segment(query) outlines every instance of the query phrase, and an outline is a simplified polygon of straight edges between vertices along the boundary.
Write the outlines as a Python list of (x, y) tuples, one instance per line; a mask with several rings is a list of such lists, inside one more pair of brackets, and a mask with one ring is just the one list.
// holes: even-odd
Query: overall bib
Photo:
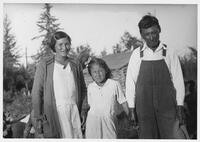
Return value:
[[(176, 92), (173, 85), (168, 68), (165, 62), (164, 57), (163, 59), (152, 61), (142, 60), (139, 72), (139, 75), (136, 84), (136, 110), (138, 118), (139, 124), (139, 138), (145, 139), (164, 138), (173, 138), (173, 128), (176, 118)], [(166, 56), (166, 49), (163, 48), (163, 57)], [(140, 57), (143, 57), (143, 51), (140, 51)]]

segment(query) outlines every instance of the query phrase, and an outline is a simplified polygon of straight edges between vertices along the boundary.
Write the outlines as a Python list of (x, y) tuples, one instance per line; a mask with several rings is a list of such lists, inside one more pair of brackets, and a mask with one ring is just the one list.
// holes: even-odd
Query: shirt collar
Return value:
[(109, 85), (109, 80), (111, 79), (107, 79), (103, 86), (101, 86), (97, 85), (95, 81), (94, 80), (94, 85), (99, 88), (101, 88), (107, 86), (108, 83)]
[[(65, 61), (65, 65), (63, 66), (66, 66), (69, 62), (74, 68), (76, 65), (76, 61), (70, 57), (69, 56), (68, 60)], [(50, 56), (45, 59), (47, 64), (47, 65), (53, 63), (55, 60), (55, 55), (52, 55)]]
[[(160, 42), (160, 43), (156, 50), (154, 51), (156, 52), (162, 49), (162, 48), (165, 49), (166, 49), (165, 45), (164, 47), (162, 42)], [(145, 41), (143, 48), (140, 50), (143, 51), (148, 48), (149, 49), (150, 49), (147, 45)]]

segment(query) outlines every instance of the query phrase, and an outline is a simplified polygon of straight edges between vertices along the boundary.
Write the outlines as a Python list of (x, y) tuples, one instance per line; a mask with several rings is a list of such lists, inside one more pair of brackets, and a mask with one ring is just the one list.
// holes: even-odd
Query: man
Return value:
[[(146, 138), (150, 139), (157, 138), (175, 138), (175, 125), (178, 119), (180, 127), (184, 123), (183, 114), (183, 105), (185, 93), (184, 90), (185, 90), (182, 72), (179, 60), (177, 56), (173, 51), (171, 47), (169, 47), (161, 42), (159, 34), (160, 34), (161, 30), (159, 23), (156, 17), (149, 15), (145, 15), (138, 24), (141, 36), (145, 41), (143, 46), (134, 50), (131, 56), (128, 67), (126, 81), (126, 95), (127, 99), (130, 109), (130, 115), (132, 119), (137, 123), (138, 119), (139, 129), (139, 138), (145, 139)], [(135, 118), (137, 113), (137, 119)]]

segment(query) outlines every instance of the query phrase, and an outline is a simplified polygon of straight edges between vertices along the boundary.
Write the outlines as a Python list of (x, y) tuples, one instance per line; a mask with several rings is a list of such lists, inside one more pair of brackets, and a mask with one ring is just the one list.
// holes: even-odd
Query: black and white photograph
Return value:
[(25, 139), (53, 139), (57, 138), (66, 139), (87, 139), (91, 141), (99, 139), (121, 139), (125, 140), (158, 139), (180, 140), (189, 139), (198, 140), (198, 102), (197, 56), (198, 44), (198, 10), (199, 6), (198, 2), (188, 3), (140, 3), (112, 1), (108, 2), (54, 2), (49, 1), (33, 2), (2, 2), (2, 47), (2, 105), (2, 140)]

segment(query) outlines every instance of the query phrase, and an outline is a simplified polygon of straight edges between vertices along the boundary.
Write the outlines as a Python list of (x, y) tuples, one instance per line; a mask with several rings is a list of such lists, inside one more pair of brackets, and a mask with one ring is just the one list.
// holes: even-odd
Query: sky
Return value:
[[(138, 38), (140, 38), (139, 30), (137, 25), (142, 16), (150, 12), (151, 13), (158, 18), (161, 28), (161, 40), (167, 44), (169, 48), (175, 48), (178, 54), (185, 54), (187, 51), (187, 47), (190, 46), (197, 48), (197, 5), (189, 4), (190, 5), (172, 4), (160, 4), (158, 5), (148, 4), (80, 4), (52, 3), (53, 8), (51, 10), (51, 14), (60, 20), (56, 21), (61, 24), (60, 27), (64, 31), (69, 34), (72, 39), (72, 47), (74, 48), (81, 45), (89, 44), (93, 51), (97, 56), (104, 48), (108, 53), (112, 53), (112, 46), (119, 42), (121, 37), (125, 31), (127, 31)], [(32, 40), (33, 37), (39, 35), (39, 29), (36, 24), (39, 19), (40, 15), (43, 11), (44, 3), (32, 3), (34, 4), (26, 3), (3, 3), (3, 15), (8, 14), (7, 15), (11, 22), (12, 32), (15, 36), (17, 41), (17, 46), (21, 51), (22, 57), (19, 61), (23, 64), (25, 64), (25, 49), (26, 47), (28, 56), (36, 54), (41, 44), (42, 39)], [(33, 61), (29, 57), (28, 62)]]

